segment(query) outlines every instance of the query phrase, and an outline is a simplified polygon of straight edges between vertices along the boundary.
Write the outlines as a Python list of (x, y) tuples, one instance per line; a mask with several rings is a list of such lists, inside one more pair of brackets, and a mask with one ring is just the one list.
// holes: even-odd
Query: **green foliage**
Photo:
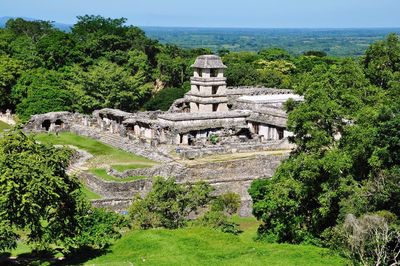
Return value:
[(49, 21), (39, 21), (41, 20), (33, 21), (29, 21), (19, 18), (15, 18), (17, 19), (12, 19), (8, 20), (5, 26), (12, 33), (17, 36), (24, 35), (30, 38), (35, 42), (40, 38), (51, 31), (52, 31), (53, 27)]
[(79, 181), (74, 177), (70, 177), (65, 172), (72, 154), (70, 150), (55, 148), (49, 145), (38, 144), (34, 138), (26, 135), (18, 129), (5, 134), (0, 140), (0, 188), (2, 192), (0, 196), (0, 250), (2, 251), (16, 248), (17, 241), (23, 233), (28, 242), (35, 245), (36, 249), (50, 251), (49, 245), (56, 245), (63, 249), (64, 254), (86, 247), (101, 249), (105, 247), (114, 240), (120, 237), (119, 229), (127, 225), (126, 221), (116, 214), (93, 208), (82, 195)]
[[(28, 231), (28, 238), (30, 242), (43, 243), (66, 239), (74, 225), (74, 214), (76, 202), (76, 195), (79, 191), (79, 182), (74, 178), (67, 176), (65, 172), (71, 152), (37, 144), (33, 138), (27, 136), (20, 131), (7, 133), (0, 141), (0, 188), (2, 192), (0, 196), (0, 218), (3, 227), (13, 228), (12, 232), (16, 233), (15, 229)], [(16, 237), (11, 235), (11, 239)]]
[(229, 215), (231, 215), (237, 212), (237, 211), (240, 206), (240, 195), (235, 193), (229, 192), (218, 196), (212, 201), (211, 210), (225, 213)]
[(295, 65), (288, 61), (283, 60), (269, 61), (261, 60), (257, 62), (259, 67), (257, 70), (259, 73), (259, 79), (261, 83), (265, 86), (270, 87), (289, 89), (292, 87), (292, 80), (293, 74), (295, 70)]
[(210, 134), (209, 141), (214, 145), (215, 145), (219, 142), (219, 138), (218, 135), (214, 134), (212, 134), (211, 136)]
[(81, 201), (78, 207), (78, 212), (76, 216), (77, 225), (74, 229), (74, 236), (65, 240), (65, 250), (68, 252), (76, 252), (83, 248), (88, 247), (95, 249), (102, 249), (106, 248), (115, 240), (121, 238), (120, 229), (129, 225), (128, 224), (127, 220), (122, 216), (113, 212), (91, 207), (89, 202)]
[(324, 51), (317, 51), (309, 50), (311, 51), (307, 51), (303, 53), (303, 55), (308, 56), (322, 57), (326, 57), (327, 55), (328, 54)]
[(17, 82), (19, 77), (25, 68), (22, 61), (15, 59), (11, 58), (8, 56), (0, 56), (0, 109), (6, 109), (10, 106), (12, 101), (10, 96), (12, 88)]
[(269, 49), (264, 49), (260, 51), (259, 51), (258, 55), (259, 54), (262, 60), (271, 61), (285, 60), (289, 60), (291, 59), (291, 55), (285, 50), (280, 48), (267, 48)]
[(45, 113), (53, 111), (72, 111), (74, 102), (76, 100), (76, 96), (72, 91), (68, 89), (67, 85), (63, 80), (64, 76), (60, 73), (55, 71), (43, 69), (36, 69), (24, 73), (12, 91), (13, 100), (17, 107), (17, 112), (22, 120), (25, 121), (29, 119), (31, 115)]
[(347, 261), (336, 254), (332, 254), (329, 250), (311, 246), (280, 244), (271, 244), (253, 240), (257, 224), (252, 221), (251, 226), (240, 235), (227, 234), (215, 229), (203, 227), (191, 227), (173, 230), (162, 229), (144, 230), (135, 230), (126, 234), (112, 246), (107, 254), (91, 260), (85, 264), (90, 265), (119, 265), (126, 266), (130, 264), (138, 265), (142, 264), (157, 265), (258, 265), (294, 265), (303, 266), (346, 265)]
[(83, 94), (78, 104), (79, 108), (84, 112), (90, 112), (96, 109), (107, 108), (115, 108), (125, 110), (137, 110), (144, 97), (146, 97), (150, 92), (152, 86), (146, 83), (146, 79), (142, 71), (139, 71), (133, 76), (131, 72), (116, 64), (103, 60), (90, 67), (87, 72), (78, 72), (75, 83), (79, 86)]
[(175, 180), (171, 178), (166, 180), (157, 177), (153, 182), (153, 187), (147, 196), (143, 199), (136, 197), (129, 210), (130, 217), (133, 224), (141, 228), (145, 229), (161, 227), (172, 229), (181, 227), (185, 225), (188, 219), (188, 215), (193, 212), (195, 212), (200, 208), (204, 207), (210, 200), (210, 194), (212, 190), (211, 186), (203, 182), (187, 185), (182, 185), (175, 183)]
[[(398, 90), (399, 86), (397, 63), (400, 50), (398, 37), (392, 35), (386, 40), (372, 45), (360, 65), (350, 60), (331, 61), (308, 56), (298, 58), (295, 62), (299, 69), (298, 83), (295, 89), (297, 93), (304, 95), (305, 102), (299, 104), (287, 103), (286, 107), (289, 112), (288, 129), (296, 134), (291, 138), (297, 147), (290, 157), (280, 166), (272, 179), (254, 181), (249, 191), (254, 201), (253, 214), (264, 223), (259, 227), (259, 236), (270, 241), (298, 243), (323, 243), (338, 248), (356, 264), (391, 264), (398, 251), (399, 232), (398, 228), (400, 192), (398, 188), (400, 172), (400, 157), (398, 151), (400, 147)], [(311, 59), (316, 61), (308, 66)]]
[(162, 90), (156, 94), (142, 106), (146, 110), (154, 111), (157, 110), (167, 111), (176, 99), (183, 98), (184, 94), (188, 92), (189, 88), (188, 86), (184, 86), (181, 88), (166, 88)]
[(379, 41), (370, 46), (366, 52), (363, 62), (367, 76), (370, 78), (372, 83), (376, 85), (384, 88), (388, 88), (389, 83), (400, 70), (400, 41), (398, 35), (394, 34), (390, 34), (385, 41)]
[(208, 211), (195, 221), (195, 224), (208, 227), (219, 229), (223, 232), (238, 235), (241, 231), (238, 224), (230, 220), (231, 215), (237, 212), (237, 211), (240, 206), (240, 195), (235, 193), (229, 192), (216, 197), (211, 201), (211, 205)]
[(232, 234), (237, 235), (242, 232), (241, 231), (238, 224), (229, 220), (228, 216), (223, 212), (221, 211), (212, 210), (208, 211), (202, 216), (196, 220), (195, 224), (207, 227), (218, 229), (225, 233), (229, 233)]
[(380, 212), (363, 214), (360, 218), (351, 214), (347, 215), (343, 223), (335, 227), (331, 232), (331, 244), (333, 249), (338, 250), (346, 257), (350, 259), (356, 265), (389, 265), (396, 264), (397, 258), (400, 251), (399, 240), (400, 242), (400, 224), (397, 216), (387, 211), (378, 211)]
[(382, 119), (381, 110), (388, 110), (383, 106), (394, 104), (387, 102), (382, 89), (370, 85), (363, 73), (363, 69), (353, 61), (345, 60), (333, 66), (321, 65), (314, 67), (312, 71), (302, 75), (296, 91), (304, 95), (305, 101), (289, 108), (288, 129), (296, 134), (292, 139), (297, 146), (296, 150), (279, 168), (271, 180), (254, 181), (249, 191), (254, 201), (254, 215), (264, 222), (259, 229), (260, 236), (271, 241), (298, 243), (319, 243), (321, 235), (342, 222), (348, 213), (360, 215), (368, 211), (388, 210), (397, 213), (398, 205), (390, 206), (399, 196), (394, 186), (397, 179), (394, 170), (383, 170), (399, 163), (396, 153), (398, 138), (396, 115), (388, 115), (386, 120)]

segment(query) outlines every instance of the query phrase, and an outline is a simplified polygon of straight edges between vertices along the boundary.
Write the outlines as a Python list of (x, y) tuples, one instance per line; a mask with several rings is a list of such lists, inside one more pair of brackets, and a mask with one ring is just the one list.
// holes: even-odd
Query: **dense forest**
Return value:
[(400, 253), (400, 137), (400, 42), (398, 36), (392, 34), (386, 40), (377, 42), (370, 46), (360, 61), (346, 60), (330, 65), (318, 65), (296, 82), (295, 91), (305, 97), (305, 101), (299, 104), (288, 102), (287, 107), (289, 112), (288, 129), (293, 132), (292, 142), (296, 144), (296, 148), (285, 162), (280, 166), (272, 179), (255, 181), (249, 191), (254, 201), (254, 215), (264, 222), (259, 229), (259, 237), (273, 242), (306, 243), (329, 246), (333, 249), (338, 249), (357, 264), (368, 265), (398, 265)]
[[(361, 58), (338, 58), (329, 56), (323, 51), (307, 51), (297, 57), (280, 48), (263, 49), (257, 52), (233, 52), (225, 49), (218, 52), (227, 66), (226, 74), (229, 86), (254, 85), (292, 89), (306, 100), (300, 103), (287, 102), (286, 107), (289, 114), (288, 129), (295, 133), (291, 140), (297, 147), (279, 168), (272, 179), (255, 181), (249, 190), (254, 203), (253, 213), (262, 223), (258, 231), (260, 241), (328, 246), (353, 260), (355, 264), (372, 265), (398, 265), (400, 255), (400, 40), (395, 33), (369, 46)], [(81, 16), (69, 33), (54, 29), (50, 22), (13, 19), (8, 21), (5, 28), (0, 30), (0, 110), (11, 109), (24, 121), (34, 114), (52, 111), (73, 111), (85, 113), (104, 107), (118, 108), (126, 111), (168, 109), (169, 104), (188, 90), (188, 81), (191, 74), (190, 66), (198, 55), (212, 52), (202, 48), (188, 50), (161, 44), (147, 37), (139, 28), (125, 25), (125, 19), (109, 19), (97, 16)], [(7, 193), (0, 198), (0, 206), (8, 211), (1, 212), (0, 233), (5, 236), (0, 242), (0, 249), (15, 247), (17, 238), (14, 227), (31, 229), (31, 241), (58, 239), (66, 245), (66, 249), (72, 249), (85, 245), (100, 246), (103, 239), (96, 237), (96, 219), (107, 225), (122, 223), (118, 217), (99, 211), (94, 211), (73, 195), (78, 186), (77, 181), (66, 176), (64, 171), (69, 153), (35, 143), (33, 139), (18, 132), (0, 140), (0, 183), (5, 180)], [(161, 184), (144, 200), (134, 204), (129, 217), (142, 228), (160, 227), (177, 228), (186, 225), (185, 217), (190, 208), (201, 208), (208, 203), (209, 187), (203, 184), (187, 190), (168, 181)], [(35, 179), (31, 190), (26, 193), (30, 200), (16, 197), (19, 186), (33, 175)], [(174, 202), (178, 199), (186, 199), (170, 213), (171, 209), (154, 213), (153, 208), (162, 202)], [(43, 220), (56, 221), (60, 214), (70, 218), (65, 226), (57, 222), (43, 232)], [(37, 207), (54, 200), (53, 212), (47, 213)], [(225, 230), (237, 233), (234, 225), (224, 220), (222, 226)], [(219, 216), (209, 212), (202, 222), (217, 221)], [(1, 170), (20, 168), (22, 175), (13, 172), (13, 176)], [(39, 184), (46, 195), (45, 199), (36, 192)], [(111, 225), (106, 231), (111, 235), (119, 235)], [(13, 201), (22, 203), (22, 208), (12, 205)], [(75, 223), (79, 224), (79, 232), (74, 231)], [(85, 230), (89, 231), (88, 235), (81, 235)]]

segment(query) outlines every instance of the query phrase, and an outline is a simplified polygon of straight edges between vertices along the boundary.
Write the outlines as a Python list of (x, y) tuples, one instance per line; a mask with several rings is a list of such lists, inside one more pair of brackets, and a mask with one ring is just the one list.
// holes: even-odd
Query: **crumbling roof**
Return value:
[(290, 99), (292, 99), (296, 101), (303, 101), (305, 97), (295, 94), (292, 93), (288, 94), (280, 94), (260, 95), (247, 95), (243, 96), (236, 100), (239, 102), (260, 103), (283, 103)]
[(260, 123), (265, 124), (271, 125), (279, 127), (286, 128), (287, 120), (288, 119), (284, 117), (280, 117), (267, 114), (258, 113), (254, 113), (249, 117), (248, 116), (247, 121), (256, 122)]
[(284, 89), (270, 88), (262, 87), (248, 86), (250, 87), (243, 86), (241, 87), (228, 87), (226, 93), (228, 96), (243, 95), (265, 95), (286, 94), (293, 94), (293, 90)]
[(111, 115), (115, 117), (121, 117), (123, 118), (128, 117), (132, 115), (132, 113), (130, 113), (117, 109), (105, 108), (103, 109), (94, 111), (93, 114), (95, 116), (99, 114), (106, 115)]
[(51, 112), (43, 114), (32, 115), (30, 121), (34, 121), (47, 120), (53, 121), (58, 119), (68, 117), (72, 115), (72, 113), (64, 111), (60, 111), (62, 112)]
[(211, 69), (218, 69), (227, 68), (223, 63), (220, 57), (215, 55), (203, 55), (198, 57), (197, 56), (195, 63), (191, 66), (192, 68)]
[(176, 121), (205, 120), (220, 119), (229, 118), (233, 118), (248, 117), (249, 113), (247, 112), (231, 111), (227, 112), (223, 112), (201, 113), (171, 113), (160, 115), (159, 118), (162, 119), (172, 121)]

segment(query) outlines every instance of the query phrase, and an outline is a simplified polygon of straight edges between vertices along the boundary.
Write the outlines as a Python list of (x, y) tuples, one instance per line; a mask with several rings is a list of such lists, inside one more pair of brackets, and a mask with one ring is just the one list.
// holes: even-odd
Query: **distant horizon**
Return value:
[[(230, 27), (208, 26), (177, 26), (147, 25), (139, 25), (131, 24), (127, 21), (124, 25), (131, 26), (135, 26), (141, 28), (166, 28), (199, 29), (227, 29), (250, 30), (308, 30), (347, 30), (372, 29), (370, 30), (379, 29), (400, 29), (400, 26), (395, 26), (391, 27), (387, 26), (365, 27)], [(37, 20), (48, 21), (52, 23), (57, 24), (68, 26), (73, 26), (77, 21), (73, 23), (66, 23), (58, 21), (30, 17), (18, 16), (1, 16), (0, 19), (11, 19), (20, 18), (28, 20)]]
[(319, 28), (323, 29), (394, 28), (400, 28), (400, 20), (397, 15), (400, 8), (400, 1), (394, 0), (342, 0), (331, 1), (327, 0), (304, 0), (300, 2), (296, 0), (248, 0), (244, 3), (239, 1), (219, 0), (204, 0), (200, 2), (190, 2), (182, 0), (150, 0), (142, 1), (120, 0), (88, 0), (84, 1), (78, 0), (0, 0), (0, 16), (21, 17), (31, 17), (43, 20), (49, 20), (64, 24), (71, 25), (75, 23), (77, 15), (98, 14), (104, 17), (117, 18), (124, 17), (128, 19), (129, 24), (144, 27), (205, 28), (227, 28), (274, 29), (296, 29)]

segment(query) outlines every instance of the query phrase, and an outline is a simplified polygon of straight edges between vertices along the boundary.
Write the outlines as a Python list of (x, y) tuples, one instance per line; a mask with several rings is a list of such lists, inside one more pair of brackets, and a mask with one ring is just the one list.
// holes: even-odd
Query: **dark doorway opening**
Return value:
[(49, 131), (51, 125), (51, 121), (49, 120), (44, 120), (42, 123), (42, 128), (45, 128), (46, 131)]
[(62, 120), (58, 119), (55, 121), (55, 125), (61, 128), (63, 128), (64, 124), (64, 122)]
[(277, 128), (277, 132), (279, 137), (279, 141), (280, 140), (284, 138), (284, 129), (282, 128)]

